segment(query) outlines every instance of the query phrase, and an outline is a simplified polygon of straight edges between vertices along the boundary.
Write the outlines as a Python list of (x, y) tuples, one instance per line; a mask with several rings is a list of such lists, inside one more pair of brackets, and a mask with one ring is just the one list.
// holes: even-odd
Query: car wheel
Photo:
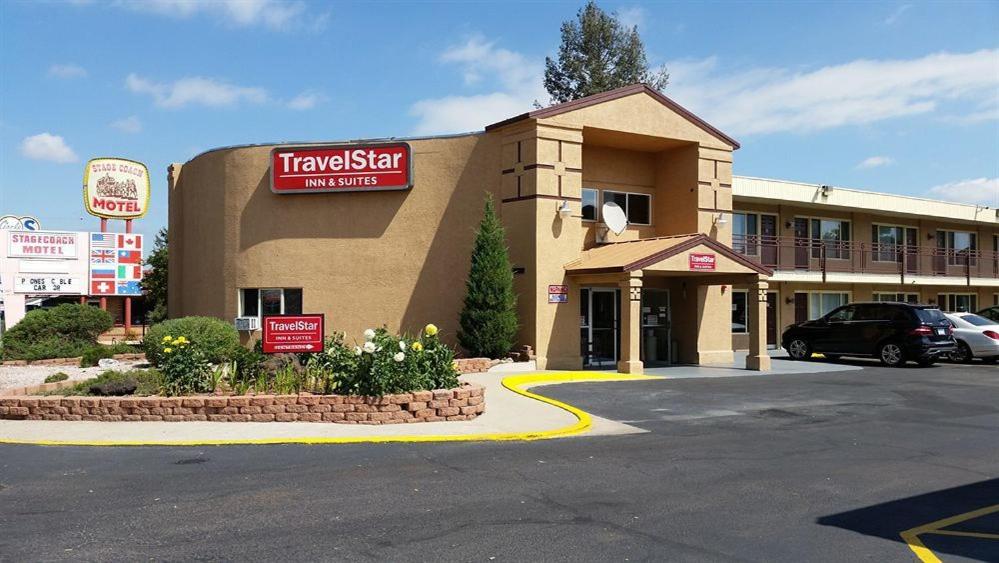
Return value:
[(904, 365), (906, 361), (904, 350), (902, 348), (898, 343), (890, 342), (882, 345), (879, 350), (879, 359), (885, 366), (892, 367), (900, 367)]
[(952, 354), (952, 358), (956, 361), (962, 363), (971, 363), (974, 357), (974, 356), (969, 346), (964, 341), (958, 341), (956, 351)]
[(793, 339), (788, 345), (787, 349), (791, 358), (795, 360), (806, 360), (810, 358), (812, 354), (811, 346), (808, 342), (801, 339)]

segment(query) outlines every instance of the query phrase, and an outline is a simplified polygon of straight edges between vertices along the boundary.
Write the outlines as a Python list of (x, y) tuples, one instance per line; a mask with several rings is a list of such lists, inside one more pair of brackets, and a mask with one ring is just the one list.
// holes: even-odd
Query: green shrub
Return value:
[(169, 395), (178, 395), (213, 392), (213, 379), (210, 375), (210, 365), (202, 351), (195, 342), (189, 341), (184, 335), (171, 338), (168, 334), (163, 339), (160, 345), (161, 358), (160, 363), (164, 392)]
[(93, 367), (98, 365), (99, 360), (112, 357), (115, 353), (108, 347), (100, 345), (96, 345), (84, 351), (79, 364), (80, 367)]
[(56, 395), (69, 396), (73, 395), (92, 396), (117, 396), (131, 394), (142, 396), (155, 395), (161, 392), (162, 382), (160, 373), (155, 370), (132, 370), (125, 372), (110, 370), (104, 372), (96, 377), (85, 380), (74, 385), (46, 393), (50, 395)]
[(494, 358), (502, 357), (512, 349), (518, 328), (515, 294), (513, 288), (513, 276), (506, 245), (504, 229), (494, 210), (492, 197), (488, 196), (485, 203), (484, 216), (477, 231), (471, 258), (471, 265), (466, 284), (466, 293), (460, 317), (460, 328), (457, 335), (459, 343), (470, 355)]
[(88, 305), (72, 304), (64, 304), (50, 309), (38, 309), (31, 311), (18, 323), (5, 332), (4, 339), (4, 359), (37, 360), (51, 358), (80, 356), (89, 348), (97, 344), (97, 336), (113, 327), (112, 317), (108, 312)]
[(44, 381), (46, 384), (50, 383), (54, 383), (64, 381), (70, 379), (67, 373), (61, 372), (57, 372), (46, 377)]
[(240, 347), (238, 333), (231, 324), (216, 318), (192, 316), (168, 320), (153, 326), (147, 331), (143, 345), (148, 360), (154, 365), (160, 365), (163, 359), (162, 346), (165, 337), (175, 338), (181, 336), (186, 337), (194, 348), (199, 351), (207, 362), (215, 364), (230, 362)]

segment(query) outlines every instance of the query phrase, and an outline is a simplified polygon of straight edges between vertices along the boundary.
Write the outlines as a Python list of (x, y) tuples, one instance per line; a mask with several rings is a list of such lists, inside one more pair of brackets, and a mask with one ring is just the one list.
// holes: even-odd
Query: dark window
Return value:
[(747, 319), (747, 292), (742, 291), (732, 292), (732, 310), (731, 331), (734, 333), (746, 333), (748, 324)]
[(978, 315), (972, 314), (966, 315), (960, 315), (959, 317), (963, 320), (973, 325), (978, 326), (987, 326), (996, 324), (996, 322), (992, 320)]
[(651, 196), (644, 194), (633, 194), (628, 194), (628, 206), (627, 211), (629, 223), (644, 225), (651, 224)]
[(263, 316), (273, 315), (277, 315), (281, 314), (281, 299), (282, 289), (264, 289), (260, 291), (261, 299), (261, 312)]
[(594, 189), (588, 189), (584, 188), (582, 191), (582, 219), (588, 221), (596, 221), (598, 216), (597, 208), (598, 206), (598, 191)]
[(940, 309), (916, 309), (916, 315), (923, 323), (938, 323), (948, 321)]
[(831, 312), (827, 319), (829, 322), (842, 322), (854, 320), (855, 313), (857, 308), (853, 306), (846, 306)]
[(284, 289), (284, 314), (302, 314), (302, 289), (298, 288), (299, 289)]
[(243, 289), (243, 309), (242, 316), (258, 316), (259, 314), (258, 304), (259, 298), (259, 289)]

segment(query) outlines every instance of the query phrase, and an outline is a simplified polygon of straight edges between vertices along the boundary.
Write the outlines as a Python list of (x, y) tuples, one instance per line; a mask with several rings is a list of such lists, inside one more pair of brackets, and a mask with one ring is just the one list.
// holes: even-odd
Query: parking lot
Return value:
[(855, 362), (864, 369), (823, 373), (677, 379), (549, 386), (536, 391), (647, 432), (620, 436), (580, 437), (541, 442), (177, 448), (101, 448), (0, 446), (0, 560), (212, 559), (529, 560), (818, 561), (913, 561), (912, 537), (942, 561), (999, 560), (999, 511), (989, 511), (999, 500), (999, 367), (979, 365), (940, 365), (930, 368), (888, 369), (871, 362)]

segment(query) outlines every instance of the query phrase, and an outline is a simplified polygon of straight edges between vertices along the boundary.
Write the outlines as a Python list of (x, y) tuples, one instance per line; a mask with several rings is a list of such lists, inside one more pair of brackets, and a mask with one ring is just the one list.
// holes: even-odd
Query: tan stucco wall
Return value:
[(359, 193), (276, 195), (269, 190), (269, 146), (225, 149), (204, 154), (183, 165), (170, 192), (170, 315), (209, 314), (229, 320), (237, 315), (238, 288), (303, 287), (303, 310), (327, 315), (327, 332), (344, 331), (356, 338), (366, 328), (385, 324), (392, 330), (416, 331), (429, 322), (437, 323), (448, 340), (454, 339), (474, 233), (481, 216), (485, 192), (499, 192), (499, 150), (492, 135), (469, 136), (412, 141), (415, 185), (411, 190)]

